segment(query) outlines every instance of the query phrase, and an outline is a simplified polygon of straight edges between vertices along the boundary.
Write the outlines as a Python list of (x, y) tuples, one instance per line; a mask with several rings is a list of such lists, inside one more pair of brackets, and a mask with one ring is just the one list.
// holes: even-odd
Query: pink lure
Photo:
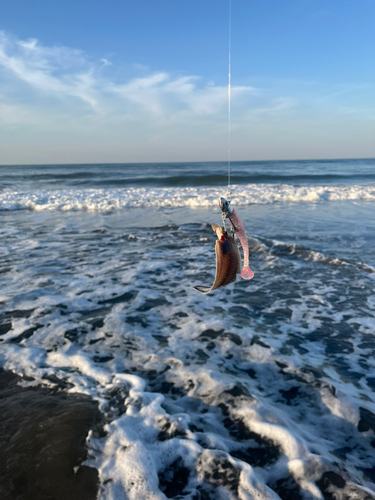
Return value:
[(244, 279), (250, 279), (254, 277), (254, 273), (249, 267), (249, 253), (248, 242), (245, 229), (243, 224), (236, 212), (231, 206), (229, 202), (224, 198), (220, 198), (220, 206), (222, 211), (229, 220), (233, 230), (237, 235), (240, 241), (243, 250), (244, 256), (244, 264), (243, 268), (241, 272), (241, 277)]

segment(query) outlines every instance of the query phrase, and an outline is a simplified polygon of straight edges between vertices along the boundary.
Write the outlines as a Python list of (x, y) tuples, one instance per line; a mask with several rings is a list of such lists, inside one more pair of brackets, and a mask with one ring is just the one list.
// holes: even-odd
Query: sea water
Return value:
[(248, 231), (251, 268), (256, 276), (250, 281), (242, 280), (202, 297), (191, 286), (212, 285), (215, 272), (215, 239), (210, 223), (221, 221), (218, 199), (226, 194), (226, 163), (214, 163), (0, 166), (0, 366), (25, 377), (23, 383), (89, 395), (99, 406), (105, 422), (103, 434), (90, 432), (87, 438), (88, 458), (84, 464), (98, 469), (100, 484), (99, 499), (174, 499), (375, 499), (375, 213), (375, 160), (337, 160), (333, 161), (239, 162), (232, 163), (232, 203)]

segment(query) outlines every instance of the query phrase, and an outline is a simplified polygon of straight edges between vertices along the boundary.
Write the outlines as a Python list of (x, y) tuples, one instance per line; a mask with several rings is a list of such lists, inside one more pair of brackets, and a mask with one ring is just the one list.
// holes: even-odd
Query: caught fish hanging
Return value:
[(205, 294), (220, 287), (233, 283), (236, 279), (236, 275), (241, 272), (241, 257), (233, 236), (228, 234), (224, 228), (214, 223), (212, 225), (212, 229), (216, 232), (218, 239), (215, 246), (216, 262), (216, 272), (214, 282), (212, 287), (200, 285), (194, 287), (194, 289), (200, 293)]
[[(206, 294), (213, 290), (229, 284), (235, 282), (237, 274), (241, 273), (242, 279), (251, 279), (254, 275), (253, 271), (249, 268), (249, 252), (247, 236), (244, 226), (238, 215), (231, 205), (231, 100), (231, 0), (229, 0), (229, 57), (228, 64), (229, 68), (228, 75), (228, 175), (227, 198), (220, 198), (219, 202), (222, 213), (223, 228), (213, 223), (212, 228), (216, 233), (218, 237), (215, 247), (216, 261), (216, 270), (214, 282), (211, 287), (200, 285), (193, 287), (198, 293)], [(234, 239), (234, 234), (237, 234), (243, 250), (244, 256), (244, 265), (241, 272), (241, 257), (236, 243)], [(229, 234), (226, 230), (226, 218), (230, 223), (233, 234)]]
[[(216, 261), (216, 270), (214, 282), (211, 287), (200, 285), (192, 287), (201, 294), (206, 294), (216, 289), (236, 281), (236, 275), (240, 273), (243, 279), (251, 279), (254, 275), (253, 271), (249, 268), (249, 250), (247, 237), (243, 223), (236, 212), (232, 207), (229, 201), (222, 197), (219, 202), (222, 211), (223, 227), (213, 223), (212, 228), (216, 233), (218, 237), (215, 247)], [(234, 234), (238, 235), (244, 254), (244, 265), (241, 272), (241, 257), (236, 243), (234, 239)], [(229, 234), (226, 230), (225, 219), (229, 220), (233, 234)]]

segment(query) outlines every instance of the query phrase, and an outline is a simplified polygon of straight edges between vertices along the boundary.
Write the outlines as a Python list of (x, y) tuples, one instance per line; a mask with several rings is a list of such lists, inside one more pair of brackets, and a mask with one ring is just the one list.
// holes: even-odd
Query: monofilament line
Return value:
[(231, 199), (231, 0), (229, 0), (229, 26), (228, 33), (229, 31), (228, 52), (228, 176), (227, 197), (228, 201), (232, 200)]

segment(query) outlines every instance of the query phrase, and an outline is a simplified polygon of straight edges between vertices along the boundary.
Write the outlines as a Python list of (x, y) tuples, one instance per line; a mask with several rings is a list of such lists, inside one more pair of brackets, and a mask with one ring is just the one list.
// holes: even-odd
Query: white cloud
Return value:
[(268, 105), (263, 107), (255, 108), (250, 112), (255, 116), (259, 115), (263, 115), (274, 116), (282, 114), (286, 111), (291, 110), (296, 107), (297, 103), (296, 99), (286, 98), (281, 97), (279, 98), (271, 99)]
[(145, 110), (154, 114), (159, 115), (163, 112), (163, 108), (160, 97), (161, 87), (159, 85), (169, 79), (167, 73), (157, 73), (147, 77), (133, 79), (127, 84), (116, 85), (112, 83), (108, 85), (108, 91), (119, 94), (124, 99), (142, 106)]
[[(198, 115), (205, 114), (214, 114), (221, 113), (227, 104), (228, 95), (227, 87), (212, 84), (198, 85), (201, 79), (195, 76), (189, 76), (173, 78), (172, 76), (166, 73), (157, 73), (147, 77), (133, 79), (128, 83), (124, 85), (110, 85), (109, 90), (121, 95), (123, 99), (141, 105), (144, 110), (160, 117), (168, 113), (174, 115), (179, 112), (194, 114)], [(252, 87), (233, 87), (232, 92), (233, 98), (242, 94), (250, 94), (254, 91)]]
[[(36, 39), (22, 40), (0, 31), (0, 66), (18, 82), (22, 82), (39, 92), (41, 96), (72, 97), (80, 100), (87, 104), (95, 111), (111, 110), (114, 115), (144, 112), (155, 118), (176, 117), (179, 113), (185, 116), (187, 112), (190, 116), (205, 114), (215, 115), (224, 111), (227, 100), (227, 88), (210, 83), (205, 83), (198, 76), (176, 76), (163, 72), (152, 72), (142, 65), (138, 69), (144, 75), (125, 81), (111, 80), (109, 76), (103, 78), (101, 68), (114, 66), (105, 58), (100, 59), (101, 64), (90, 61), (87, 55), (82, 51), (61, 46), (45, 47)], [(232, 97), (250, 93), (254, 90), (250, 87), (232, 87)]]
[(60, 96), (72, 96), (80, 99), (95, 107), (97, 103), (97, 93), (91, 69), (85, 69), (80, 72), (67, 72), (68, 67), (77, 66), (82, 67), (85, 63), (82, 52), (62, 47), (47, 48), (40, 45), (36, 39), (31, 39), (27, 41), (23, 41), (0, 32), (0, 65), (11, 73), (15, 78), (28, 84), (39, 91)]
[(101, 58), (100, 60), (103, 64), (103, 66), (109, 66), (113, 64), (113, 63), (109, 61), (105, 58)]

